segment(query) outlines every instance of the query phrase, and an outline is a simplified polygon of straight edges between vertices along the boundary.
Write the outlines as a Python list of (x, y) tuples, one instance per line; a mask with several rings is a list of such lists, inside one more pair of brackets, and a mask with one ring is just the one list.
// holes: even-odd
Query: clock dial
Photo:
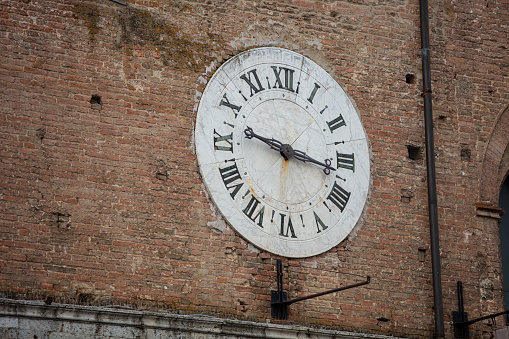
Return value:
[[(208, 83), (199, 104), (195, 128), (196, 151), (202, 177), (214, 202), (227, 221), (246, 239), (258, 247), (285, 257), (307, 257), (322, 253), (337, 245), (349, 234), (359, 220), (367, 200), (370, 178), (370, 166), (368, 142), (358, 114), (351, 101), (336, 81), (318, 65), (300, 54), (280, 48), (267, 47), (254, 49), (242, 53), (225, 62), (216, 72)], [(247, 127), (258, 137), (246, 137)]]

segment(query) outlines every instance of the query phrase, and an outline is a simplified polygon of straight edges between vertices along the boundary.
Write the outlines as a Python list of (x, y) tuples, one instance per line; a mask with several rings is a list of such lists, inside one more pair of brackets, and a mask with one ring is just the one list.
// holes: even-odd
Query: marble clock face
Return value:
[[(367, 199), (370, 179), (370, 162), (368, 141), (357, 111), (341, 87), (325, 70), (309, 59), (297, 53), (282, 48), (264, 47), (249, 50), (232, 57), (217, 70), (210, 80), (199, 103), (196, 121), (195, 138), (197, 157), (202, 178), (214, 202), (229, 224), (243, 237), (257, 247), (282, 256), (297, 258), (313, 256), (329, 250), (346, 238), (359, 220)], [(281, 152), (281, 147), (270, 147), (270, 143), (284, 145), (294, 151), (293, 156)], [(245, 130), (249, 127), (257, 137), (247, 138)], [(304, 154), (316, 162), (302, 160), (295, 153)]]

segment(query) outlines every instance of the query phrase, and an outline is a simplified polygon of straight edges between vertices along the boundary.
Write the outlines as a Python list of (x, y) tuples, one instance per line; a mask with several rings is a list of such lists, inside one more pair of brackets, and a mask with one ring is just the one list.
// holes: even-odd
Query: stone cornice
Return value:
[(0, 298), (0, 316), (2, 327), (20, 328), (20, 319), (30, 319), (40, 321), (78, 323), (100, 326), (123, 327), (136, 328), (140, 330), (147, 330), (167, 332), (181, 332), (211, 335), (218, 338), (222, 336), (245, 338), (303, 338), (335, 339), (396, 338), (391, 336), (309, 328), (302, 326), (273, 324), (269, 323), (260, 323), (230, 319), (225, 319), (202, 315), (182, 315), (114, 308), (63, 304), (55, 304), (47, 305), (41, 301), (23, 301)]

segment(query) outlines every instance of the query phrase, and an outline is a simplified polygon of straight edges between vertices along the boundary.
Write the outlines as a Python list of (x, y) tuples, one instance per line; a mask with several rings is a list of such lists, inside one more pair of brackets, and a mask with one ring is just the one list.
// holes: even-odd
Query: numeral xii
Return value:
[[(288, 68), (282, 67), (273, 66), (271, 66), (272, 69), (274, 73), (275, 79), (274, 88), (278, 88), (287, 90), (293, 92), (295, 91), (293, 87), (294, 71), (294, 70)], [(284, 83), (281, 78), (281, 74), (282, 70), (284, 75), (283, 77), (284, 79)]]

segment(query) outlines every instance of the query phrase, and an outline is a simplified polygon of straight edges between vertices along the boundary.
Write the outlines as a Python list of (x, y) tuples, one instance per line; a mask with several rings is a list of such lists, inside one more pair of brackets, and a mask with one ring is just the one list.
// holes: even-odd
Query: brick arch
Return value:
[(487, 144), (482, 165), (482, 169), (480, 181), (480, 195), (481, 201), (487, 204), (497, 206), (501, 186), (509, 171), (509, 105), (501, 113), (496, 120), (493, 130)]

